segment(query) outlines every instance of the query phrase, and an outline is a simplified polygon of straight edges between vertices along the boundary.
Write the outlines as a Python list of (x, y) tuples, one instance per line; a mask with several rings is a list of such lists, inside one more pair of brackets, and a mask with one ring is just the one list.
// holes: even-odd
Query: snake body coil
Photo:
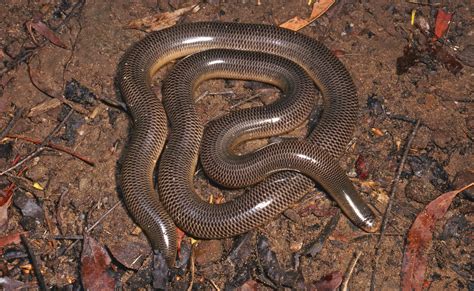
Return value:
[[(242, 51), (258, 51), (288, 59), (301, 67), (322, 92), (325, 103), (323, 117), (306, 142), (285, 142), (263, 149), (275, 152), (272, 147), (278, 146), (276, 153), (282, 153), (287, 160), (297, 160), (294, 153), (298, 151), (309, 160), (316, 157), (317, 161), (297, 169), (316, 180), (331, 193), (346, 214), (355, 224), (368, 231), (374, 231), (378, 226), (375, 216), (369, 207), (364, 204), (334, 160), (341, 154), (351, 137), (357, 116), (358, 103), (355, 88), (349, 75), (343, 65), (324, 45), (299, 33), (267, 25), (226, 23), (195, 23), (180, 25), (151, 34), (135, 44), (125, 55), (119, 66), (119, 87), (132, 115), (134, 127), (123, 163), (121, 184), (126, 204), (132, 215), (148, 236), (153, 248), (161, 250), (167, 258), (170, 265), (174, 263), (176, 240), (174, 221), (185, 231), (200, 238), (216, 238), (235, 235), (247, 231), (273, 217), (301, 198), (314, 184), (311, 179), (294, 172), (281, 172), (274, 174), (237, 199), (221, 205), (209, 205), (196, 196), (191, 186), (193, 169), (187, 169), (186, 175), (176, 169), (182, 169), (184, 159), (191, 166), (197, 162), (197, 151), (189, 151), (179, 145), (188, 143), (198, 150), (202, 132), (198, 125), (184, 126), (185, 134), (175, 136), (173, 127), (169, 148), (162, 159), (167, 163), (159, 168), (159, 189), (164, 208), (153, 187), (153, 174), (156, 163), (164, 146), (168, 128), (166, 114), (160, 102), (151, 89), (151, 79), (158, 69), (172, 60), (201, 51), (212, 49), (232, 49)], [(174, 115), (180, 119), (194, 118), (195, 110), (192, 102), (185, 101), (177, 105), (181, 112), (169, 112), (172, 128)], [(291, 92), (291, 85), (282, 78), (274, 82), (268, 76), (260, 81), (267, 81)], [(183, 190), (175, 185), (176, 180), (184, 183)], [(223, 139), (224, 147), (235, 142)], [(222, 76), (217, 74), (208, 73), (206, 78)], [(193, 84), (197, 85), (204, 78), (196, 78)], [(296, 169), (283, 165), (275, 165), (280, 168)], [(278, 157), (268, 156), (272, 161), (278, 161)], [(279, 132), (289, 131), (280, 125)], [(235, 74), (235, 78), (246, 78), (241, 74)], [(289, 74), (283, 70), (280, 75)]]

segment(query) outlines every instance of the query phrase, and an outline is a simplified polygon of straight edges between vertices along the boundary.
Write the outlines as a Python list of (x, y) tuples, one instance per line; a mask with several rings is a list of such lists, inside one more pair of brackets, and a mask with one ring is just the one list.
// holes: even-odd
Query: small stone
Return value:
[(215, 262), (221, 259), (222, 255), (222, 251), (223, 251), (221, 243), (219, 240), (204, 240), (199, 242), (195, 249), (195, 262), (199, 265), (204, 265)]
[(258, 92), (261, 93), (260, 100), (266, 105), (268, 105), (274, 102), (280, 97), (278, 93), (275, 90), (271, 89), (262, 89)]
[(431, 134), (430, 130), (426, 127), (421, 127), (417, 133), (417, 134), (414, 140), (413, 141), (412, 147), (415, 149), (425, 149), (428, 145), (431, 139)]
[[(467, 185), (474, 182), (474, 170), (472, 170), (467, 169), (459, 172), (456, 175), (453, 184), (454, 189), (458, 189)], [(474, 201), (474, 191), (473, 187), (470, 188), (462, 192), (463, 196), (471, 201)]]
[(44, 215), (43, 210), (38, 204), (35, 198), (31, 197), (26, 193), (20, 190), (15, 192), (13, 199), (14, 205), (20, 209), (24, 217), (29, 217), (35, 219), (33, 220), (41, 221), (44, 219)]
[(111, 244), (107, 245), (108, 248), (113, 257), (128, 269), (138, 270), (150, 252), (150, 248), (147, 244), (140, 242), (136, 239), (128, 240), (122, 239), (115, 242)]
[(90, 188), (91, 184), (92, 181), (86, 178), (81, 178), (79, 182), (79, 190), (82, 191), (88, 190)]
[(405, 194), (408, 199), (418, 202), (418, 203), (427, 204), (436, 198), (441, 194), (429, 181), (420, 177), (413, 176), (407, 185), (405, 189)]
[(41, 164), (37, 164), (37, 165), (28, 170), (26, 174), (25, 174), (27, 178), (28, 178), (35, 182), (43, 182), (47, 180), (48, 178), (48, 168)]
[(13, 148), (13, 143), (11, 142), (6, 142), (8, 143), (0, 144), (0, 159), (4, 159), (8, 160), (11, 156), (11, 155)]
[(302, 219), (300, 215), (294, 210), (290, 208), (289, 208), (283, 212), (283, 215), (292, 221), (296, 223), (300, 224), (302, 223)]
[(298, 251), (301, 250), (301, 249), (303, 245), (303, 241), (294, 241), (290, 243), (290, 247), (289, 247), (291, 251), (292, 253), (293, 251), (293, 253)]
[(134, 228), (131, 233), (132, 235), (137, 236), (141, 234), (142, 233), (142, 229), (141, 228), (137, 226), (137, 227)]
[(474, 67), (474, 45), (467, 45), (461, 53), (459, 53), (458, 57), (464, 64), (469, 66)]
[(452, 138), (450, 137), (448, 132), (439, 130), (439, 131), (434, 132), (434, 133), (432, 136), (433, 141), (438, 147), (443, 149), (447, 147), (449, 144)]

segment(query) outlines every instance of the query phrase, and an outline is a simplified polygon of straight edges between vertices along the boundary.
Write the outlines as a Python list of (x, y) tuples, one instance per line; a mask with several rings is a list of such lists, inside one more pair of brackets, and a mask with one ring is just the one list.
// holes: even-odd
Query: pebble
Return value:
[(418, 132), (414, 140), (413, 141), (412, 147), (415, 149), (425, 149), (428, 145), (431, 140), (431, 134), (430, 130), (426, 127), (421, 127)]
[[(453, 185), (454, 189), (458, 189), (467, 185), (474, 182), (474, 170), (466, 169), (457, 173), (454, 180)], [(474, 191), (473, 187), (470, 188), (462, 192), (463, 196), (469, 200), (474, 202)]]
[(195, 260), (196, 264), (200, 265), (204, 265), (215, 262), (221, 259), (223, 250), (220, 240), (204, 240), (199, 242), (195, 249)]
[(130, 241), (124, 238), (113, 243), (107, 245), (113, 257), (123, 265), (129, 269), (138, 270), (141, 266), (143, 262), (146, 258), (150, 251), (150, 247), (146, 244), (134, 239)]
[(432, 136), (433, 141), (438, 147), (443, 149), (447, 147), (452, 139), (448, 132), (439, 130), (439, 131), (434, 132), (434, 133)]
[(38, 204), (36, 200), (28, 195), (23, 191), (19, 190), (21, 191), (16, 191), (13, 197), (13, 199), (14, 205), (20, 209), (24, 217), (30, 217), (34, 219), (35, 220), (41, 221), (44, 219), (44, 215), (43, 210)]
[(37, 164), (37, 165), (28, 170), (26, 174), (25, 174), (27, 178), (28, 178), (35, 182), (44, 182), (48, 177), (48, 168), (45, 166), (41, 164)]
[(467, 45), (461, 53), (459, 53), (458, 57), (464, 64), (469, 66), (474, 67), (474, 45)]
[(88, 190), (91, 186), (92, 182), (90, 179), (86, 178), (81, 178), (79, 182), (79, 190), (82, 191)]
[(422, 177), (413, 176), (407, 185), (405, 189), (405, 194), (408, 199), (418, 202), (418, 203), (427, 204), (433, 200), (441, 194), (430, 182)]

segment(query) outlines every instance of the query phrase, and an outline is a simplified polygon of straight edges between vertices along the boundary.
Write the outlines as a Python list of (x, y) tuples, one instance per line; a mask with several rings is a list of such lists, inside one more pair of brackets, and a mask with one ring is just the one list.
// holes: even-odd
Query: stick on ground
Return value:
[(389, 216), (393, 202), (394, 197), (400, 177), (402, 172), (412, 143), (416, 135), (418, 130), (421, 123), (419, 119), (415, 125), (410, 135), (406, 145), (395, 177), (392, 183), (392, 187), (389, 195), (389, 199), (385, 213), (382, 222), (380, 233), (375, 248), (375, 255), (371, 278), (370, 290), (373, 291), (375, 290), (376, 278), (376, 273), (378, 269), (379, 260), (381, 253), (381, 244), (387, 225)]
[(20, 236), (21, 240), (25, 247), (28, 254), (35, 273), (35, 275), (38, 281), (40, 291), (41, 290), (47, 290), (47, 287), (43, 276), (41, 272), (41, 269), (39, 265), (35, 254), (28, 241), (28, 240), (25, 235), (21, 234)]

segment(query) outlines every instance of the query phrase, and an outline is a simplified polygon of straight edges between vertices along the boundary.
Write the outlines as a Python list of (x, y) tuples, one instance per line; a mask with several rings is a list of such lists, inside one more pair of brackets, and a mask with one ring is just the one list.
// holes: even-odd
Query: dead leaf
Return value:
[(342, 273), (338, 271), (333, 271), (335, 272), (330, 273), (322, 278), (318, 281), (312, 284), (311, 283), (312, 287), (316, 288), (317, 291), (331, 291), (335, 290), (341, 285), (343, 278)]
[(280, 27), (288, 29), (295, 31), (297, 31), (311, 23), (309, 21), (298, 16), (296, 16), (291, 19), (280, 25)]
[(435, 40), (440, 38), (444, 35), (448, 28), (453, 14), (451, 13), (446, 12), (443, 8), (439, 8), (437, 14), (435, 22), (435, 30), (434, 32), (435, 36)]
[(137, 238), (131, 238), (131, 240), (118, 240), (117, 242), (107, 245), (107, 247), (114, 258), (128, 269), (138, 270), (141, 266), (143, 262), (147, 257), (151, 250), (148, 244), (143, 243)]
[(21, 242), (20, 235), (27, 235), (27, 232), (17, 232), (6, 235), (0, 238), (0, 248), (2, 248), (11, 244), (20, 244)]
[(58, 107), (62, 104), (60, 100), (56, 98), (51, 98), (46, 101), (39, 104), (30, 109), (29, 114), (28, 112), (28, 117), (33, 117), (50, 110)]
[(82, 283), (85, 290), (114, 290), (115, 286), (115, 280), (112, 272), (110, 269), (111, 259), (104, 247), (88, 235), (85, 235), (83, 249), (81, 257), (81, 273)]
[(36, 287), (31, 284), (24, 283), (20, 281), (6, 277), (0, 277), (0, 285), (1, 289), (6, 291), (21, 290), (26, 290), (29, 288), (33, 288)]
[(315, 2), (313, 5), (312, 11), (310, 17), (306, 19), (303, 19), (298, 16), (296, 16), (293, 18), (280, 25), (280, 27), (288, 29), (295, 31), (297, 31), (304, 27), (308, 25), (325, 13), (335, 2), (335, 0), (320, 0), (322, 1)]
[(473, 186), (474, 182), (458, 190), (445, 193), (440, 196), (428, 204), (422, 212), (418, 215), (408, 233), (407, 242), (402, 265), (402, 290), (422, 290), (427, 266), (427, 253), (431, 246), (432, 237), (436, 222), (444, 216), (448, 209), (454, 197), (459, 193)]
[(34, 43), (38, 45), (37, 41), (34, 37), (33, 30), (34, 30), (41, 35), (50, 41), (50, 42), (59, 47), (66, 49), (67, 47), (55, 33), (55, 32), (50, 29), (45, 23), (40, 20), (27, 21), (26, 26), (32, 38)]
[(0, 196), (0, 231), (2, 231), (6, 230), (8, 223), (8, 209), (11, 204), (12, 200), (13, 191), (15, 187), (13, 184), (11, 184), (1, 191)]
[(160, 13), (153, 16), (150, 16), (139, 19), (133, 20), (129, 22), (128, 27), (134, 29), (142, 30), (147, 32), (158, 31), (166, 28), (175, 25), (180, 18), (186, 13), (190, 11), (194, 13), (200, 9), (199, 5), (194, 5), (186, 7), (170, 12)]

